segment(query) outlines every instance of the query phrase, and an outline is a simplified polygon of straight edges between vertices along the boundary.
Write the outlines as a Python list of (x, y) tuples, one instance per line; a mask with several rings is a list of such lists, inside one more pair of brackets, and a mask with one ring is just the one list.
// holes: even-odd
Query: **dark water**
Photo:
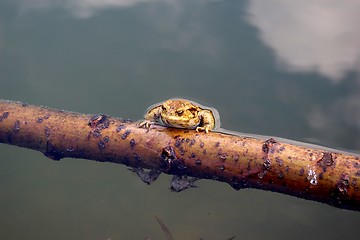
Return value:
[[(223, 127), (230, 130), (277, 136), (360, 152), (360, 27), (360, 3), (353, 1), (301, 1), (297, 2), (281, 1), (152, 0), (57, 0), (1, 0), (0, 8), (0, 98), (86, 113), (102, 113), (138, 120), (149, 105), (171, 97), (189, 98), (217, 108), (220, 113)], [(236, 235), (236, 239), (348, 239), (357, 237), (360, 213), (340, 209), (275, 193), (253, 190), (235, 191), (225, 184), (204, 180), (198, 182), (199, 188), (176, 194), (168, 190), (170, 177), (163, 175), (153, 185), (147, 186), (123, 166), (72, 159), (53, 162), (37, 152), (6, 145), (0, 145), (0, 239), (144, 239), (146, 235), (153, 239), (164, 239), (164, 234), (154, 217), (154, 212), (164, 221), (176, 239), (192, 239), (221, 240)]]

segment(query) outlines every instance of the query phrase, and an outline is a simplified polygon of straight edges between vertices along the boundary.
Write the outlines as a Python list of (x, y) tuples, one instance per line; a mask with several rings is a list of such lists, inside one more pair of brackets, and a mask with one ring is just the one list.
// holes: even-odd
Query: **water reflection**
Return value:
[(327, 139), (331, 139), (335, 141), (335, 139), (352, 142), (354, 149), (359, 150), (360, 139), (357, 134), (360, 132), (360, 98), (357, 94), (353, 94), (337, 100), (327, 105), (316, 105), (311, 106), (310, 110), (307, 115), (307, 120), (310, 126), (316, 131), (321, 131), (325, 135)]
[[(356, 1), (346, 1), (352, 4), (351, 9), (340, 1), (334, 6), (307, 1), (287, 3), (279, 0), (258, 1), (172, 0), (9, 0), (0, 2), (0, 67), (0, 94), (2, 98), (17, 100), (86, 113), (102, 113), (137, 120), (151, 103), (174, 97), (184, 97), (202, 101), (207, 105), (219, 109), (224, 127), (230, 130), (278, 136), (335, 147), (360, 150), (360, 86), (354, 74), (341, 81), (348, 72), (358, 70), (356, 59), (359, 55), (358, 32), (354, 26), (359, 20), (355, 12), (359, 5)], [(355, 234), (358, 213), (347, 212), (310, 202), (255, 190), (234, 191), (229, 187), (213, 181), (201, 181), (200, 188), (176, 194), (166, 191), (171, 177), (162, 175), (155, 184), (148, 186), (138, 181), (124, 167), (71, 159), (55, 163), (41, 157), (39, 153), (0, 144), (2, 165), (0, 172), (2, 194), (0, 198), (0, 231), (4, 237), (38, 239), (40, 234), (56, 235), (55, 238), (102, 239), (144, 239), (145, 233), (155, 239), (163, 239), (163, 234), (153, 218), (154, 211), (165, 218), (175, 230), (174, 236), (180, 239), (224, 239), (229, 233), (240, 234), (246, 239), (278, 238), (286, 233), (301, 237), (304, 230), (319, 238), (331, 238), (339, 227), (347, 234), (343, 238), (352, 239), (348, 234)], [(311, 174), (308, 181), (316, 182), (315, 176)], [(328, 219), (340, 219), (335, 225)], [(280, 64), (274, 66), (274, 55)], [(277, 227), (285, 222), (285, 226), (277, 231)]]
[[(279, 67), (291, 71), (316, 72), (327, 77), (334, 82), (339, 82), (351, 71), (360, 72), (360, 28), (356, 27), (360, 19), (360, 2), (355, 0), (345, 1), (315, 1), (309, 0), (293, 2), (278, 0), (261, 1), (257, 0), (250, 0), (247, 8), (248, 22), (256, 27), (260, 32), (261, 40), (275, 52)], [(61, 8), (72, 12), (76, 17), (89, 18), (101, 10), (133, 6), (140, 3), (146, 3), (165, 2), (177, 9), (185, 2), (174, 0), (59, 0), (55, 1), (49, 0), (16, 0), (22, 12), (37, 9), (45, 9)], [(216, 45), (209, 40), (204, 43), (212, 43), (206, 48), (217, 50)], [(183, 43), (188, 41), (187, 35), (183, 35), (179, 41)], [(211, 2), (210, 0), (204, 0), (199, 4)], [(158, 26), (168, 26), (167, 21)], [(176, 9), (171, 13), (176, 15)]]
[[(127, 7), (135, 5), (139, 3), (153, 2), (157, 2), (162, 0), (59, 0), (55, 1), (51, 0), (17, 0), (17, 1), (22, 9), (24, 11), (36, 9), (50, 9), (56, 7), (63, 8), (73, 12), (75, 16), (79, 17), (84, 18), (90, 17), (98, 11), (110, 8), (123, 7)], [(167, 1), (163, 0), (161, 1)]]
[[(308, 107), (303, 107), (307, 113), (303, 115), (314, 136), (328, 140), (328, 145), (346, 138), (353, 148), (360, 144), (357, 132), (360, 132), (360, 112), (359, 85), (346, 86), (340, 91), (341, 84), (334, 86), (317, 80), (327, 79), (334, 83), (349, 84), (343, 81), (351, 72), (360, 73), (360, 29), (355, 25), (360, 19), (358, 14), (360, 7), (360, 1), (343, 1), (331, 4), (327, 1), (303, 1), (289, 4), (287, 1), (275, 0), (264, 1), (250, 0), (246, 6), (236, 2), (217, 1), (207, 0), (196, 1), (159, 0), (15, 0), (22, 12), (38, 9), (44, 12), (55, 9), (65, 9), (76, 17), (83, 17), (79, 20), (75, 18), (63, 23), (50, 18), (52, 24), (35, 27), (31, 25), (22, 25), (25, 18), (20, 19), (18, 23), (23, 29), (17, 31), (18, 35), (7, 35), (7, 48), (24, 60), (15, 60), (17, 64), (25, 62), (25, 71), (16, 71), (16, 74), (26, 72), (33, 77), (29, 86), (37, 89), (55, 75), (54, 70), (62, 73), (74, 71), (72, 67), (80, 62), (84, 63), (83, 72), (77, 71), (77, 78), (91, 78), (88, 69), (95, 68), (106, 73), (108, 83), (115, 87), (119, 85), (116, 75), (126, 79), (132, 79), (133, 83), (139, 84), (153, 74), (158, 81), (151, 86), (168, 86), (169, 96), (159, 96), (160, 99), (177, 96), (193, 96), (201, 98), (197, 89), (203, 89), (204, 98), (214, 98), (213, 103), (225, 100), (222, 104), (229, 107), (233, 102), (242, 103), (241, 95), (257, 99), (264, 87), (256, 88), (257, 78), (263, 87), (270, 82), (276, 87), (276, 98), (292, 108), (307, 104), (300, 98), (309, 99)], [(32, 47), (24, 51), (23, 46), (32, 46), (39, 42), (42, 31), (54, 31), (54, 29), (69, 29), (64, 36), (45, 41), (39, 51)], [(125, 7), (129, 10), (113, 14), (97, 14), (109, 9), (119, 9)], [(311, 89), (298, 83), (304, 75), (311, 79)], [(253, 107), (249, 111), (254, 115), (250, 118), (263, 118), (262, 113)], [(225, 79), (227, 83), (218, 85), (216, 90), (210, 87), (209, 82), (217, 83), (218, 79)], [(75, 55), (63, 61), (62, 47)], [(228, 119), (242, 119), (243, 115), (229, 111)], [(78, 60), (58, 68), (61, 63), (88, 56), (88, 61)], [(19, 41), (32, 36), (36, 37), (31, 41), (24, 41), (24, 45), (16, 45)], [(110, 65), (93, 60), (92, 56), (98, 56), (97, 59), (106, 59)], [(276, 58), (278, 70), (273, 70), (273, 54)], [(256, 39), (260, 39), (269, 48), (262, 48)], [(189, 88), (183, 82), (187, 78), (193, 87)], [(86, 39), (87, 44), (77, 44), (80, 38)], [(153, 96), (156, 89), (142, 92)], [(70, 46), (65, 44), (70, 39), (76, 39)], [(238, 107), (242, 109), (250, 108), (247, 103)], [(43, 75), (44, 82), (39, 81), (38, 72)], [(257, 32), (253, 32), (253, 28), (249, 28), (249, 23), (256, 27)], [(289, 74), (285, 71), (306, 73), (304, 74)], [(54, 63), (46, 59), (61, 59)], [(346, 79), (356, 79), (355, 73)], [(309, 137), (310, 142), (322, 143)], [(91, 26), (87, 30), (79, 24)], [(24, 29), (32, 33), (24, 36)], [(73, 77), (64, 75), (61, 80)], [(285, 80), (279, 82), (278, 74)], [(2, 34), (0, 24), (0, 48)], [(171, 85), (167, 80), (170, 76), (172, 80)], [(287, 112), (283, 107), (279, 112)], [(35, 13), (36, 18), (43, 15)], [(207, 79), (206, 85), (201, 79)], [(349, 135), (356, 136), (349, 140)]]
[(262, 41), (275, 52), (280, 68), (292, 71), (309, 71), (316, 72), (327, 77), (334, 82), (340, 82), (348, 72), (355, 71), (360, 72), (360, 29), (357, 23), (360, 22), (360, 2), (355, 0), (349, 1), (315, 1), (309, 0), (292, 2), (277, 0), (262, 1), (256, 0), (250, 0), (248, 10), (248, 21), (259, 29)]

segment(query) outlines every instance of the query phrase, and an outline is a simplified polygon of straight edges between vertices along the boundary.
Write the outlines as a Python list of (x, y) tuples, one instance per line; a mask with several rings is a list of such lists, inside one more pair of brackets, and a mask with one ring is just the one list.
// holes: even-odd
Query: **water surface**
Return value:
[[(231, 1), (209, 0), (194, 1), (166, 0), (58, 0), (2, 0), (0, 6), (0, 98), (25, 102), (84, 113), (101, 113), (135, 120), (140, 119), (151, 104), (173, 97), (185, 97), (216, 108), (221, 116), (222, 127), (234, 131), (283, 137), (353, 151), (360, 151), (360, 29), (357, 25), (360, 20), (360, 4), (355, 1), (307, 1), (295, 2), (268, 0)], [(208, 180), (198, 181), (198, 189), (191, 189), (177, 194), (168, 191), (170, 176), (163, 175), (151, 186), (144, 184), (124, 166), (74, 159), (64, 159), (59, 162), (51, 161), (38, 152), (0, 144), (0, 239), (143, 239), (147, 236), (153, 239), (164, 239), (164, 234), (154, 217), (154, 213), (162, 219), (176, 239), (226, 239), (234, 235), (239, 239), (267, 239), (292, 238), (347, 239), (354, 238), (360, 218), (359, 213), (335, 208), (322, 204), (274, 193), (250, 189), (235, 191), (228, 185)]]

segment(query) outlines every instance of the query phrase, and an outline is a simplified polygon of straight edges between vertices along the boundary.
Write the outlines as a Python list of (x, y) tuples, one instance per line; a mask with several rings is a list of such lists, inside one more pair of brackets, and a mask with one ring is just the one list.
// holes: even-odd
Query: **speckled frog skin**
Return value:
[(145, 121), (141, 122), (140, 126), (150, 127), (150, 124), (154, 123), (170, 127), (190, 129), (194, 129), (199, 132), (200, 131), (204, 131), (207, 133), (212, 130), (218, 125), (216, 121), (219, 121), (217, 111), (215, 115), (213, 110), (204, 108), (200, 105), (194, 102), (184, 99), (171, 99), (162, 103), (151, 106), (145, 115)]

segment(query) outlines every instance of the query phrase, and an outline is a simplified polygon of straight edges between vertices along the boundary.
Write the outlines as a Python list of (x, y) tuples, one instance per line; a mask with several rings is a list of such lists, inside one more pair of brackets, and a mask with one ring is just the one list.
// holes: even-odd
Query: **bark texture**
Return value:
[(249, 187), (284, 193), (302, 198), (323, 202), (337, 207), (355, 210), (360, 210), (360, 194), (359, 190), (360, 166), (359, 156), (318, 148), (310, 148), (287, 143), (271, 138), (265, 140), (248, 137), (244, 137), (217, 132), (201, 133), (191, 130), (154, 126), (149, 129), (140, 128), (133, 122), (100, 114), (92, 115), (69, 112), (41, 107), (10, 101), (0, 100), (0, 142), (33, 149), (41, 152), (46, 156), (54, 160), (69, 157), (124, 164), (128, 166), (152, 169), (158, 169), (164, 173), (174, 175), (210, 179), (228, 183), (236, 190)]

